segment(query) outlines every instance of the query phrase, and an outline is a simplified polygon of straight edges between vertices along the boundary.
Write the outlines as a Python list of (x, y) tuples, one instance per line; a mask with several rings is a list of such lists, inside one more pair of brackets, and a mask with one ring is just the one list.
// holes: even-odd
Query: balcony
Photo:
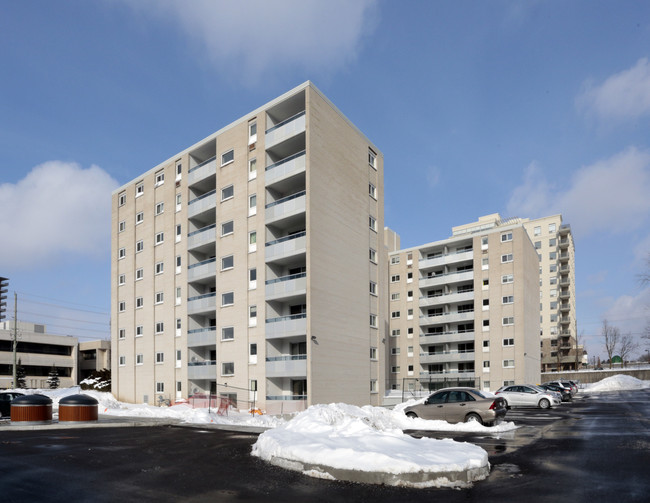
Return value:
[(459, 362), (474, 361), (475, 353), (472, 349), (472, 351), (461, 352), (457, 351), (446, 351), (434, 353), (420, 353), (420, 364), (422, 364), (452, 362)]
[(441, 274), (436, 276), (420, 278), (419, 281), (419, 285), (420, 289), (448, 284), (450, 284), (473, 280), (474, 276), (474, 270), (469, 270), (467, 271), (457, 271), (445, 274)]
[(216, 327), (206, 327), (208, 328), (194, 329), (188, 331), (187, 342), (187, 347), (212, 346), (216, 345)]
[(190, 250), (215, 242), (216, 238), (216, 224), (212, 224), (207, 226), (200, 229), (194, 231), (188, 234), (188, 250)]
[(461, 312), (454, 312), (446, 313), (438, 315), (430, 316), (420, 316), (420, 326), (439, 324), (454, 323), (465, 321), (470, 321), (474, 320), (474, 310), (469, 311)]
[(289, 275), (266, 281), (265, 284), (265, 296), (266, 300), (275, 300), (283, 298), (306, 295), (306, 273), (299, 273), (297, 274)]
[(560, 280), (559, 284), (562, 286), (566, 286), (570, 285), (570, 279), (567, 277), (562, 277)]
[(302, 151), (287, 157), (277, 162), (266, 167), (265, 180), (267, 186), (286, 178), (305, 172), (306, 166), (306, 153), (304, 149)]
[(215, 156), (190, 169), (188, 173), (188, 185), (191, 186), (196, 183), (210, 176), (216, 175), (216, 156)]
[(568, 248), (569, 244), (569, 239), (567, 238), (563, 238), (559, 240), (559, 245), (560, 249), (564, 249)]
[(571, 307), (569, 303), (562, 303), (560, 306), (560, 311), (565, 312), (566, 312), (570, 311)]
[(266, 339), (270, 339), (303, 335), (306, 335), (307, 326), (306, 313), (299, 314), (266, 319), (265, 333)]
[(475, 332), (473, 331), (461, 332), (453, 331), (436, 334), (422, 333), (420, 335), (420, 345), (426, 345), (447, 343), (475, 341)]
[(216, 272), (216, 258), (211, 258), (204, 261), (199, 262), (188, 266), (188, 282), (197, 281), (215, 276)]
[(188, 362), (188, 379), (193, 380), (215, 380), (217, 376), (216, 367), (216, 360), (204, 360), (206, 361)]
[(266, 377), (270, 378), (275, 377), (299, 377), (306, 378), (307, 372), (306, 355), (286, 355), (266, 358)]
[(188, 218), (192, 218), (205, 212), (216, 208), (216, 190), (213, 190), (190, 201), (188, 207)]
[(560, 266), (559, 271), (562, 273), (568, 273), (570, 270), (570, 266), (567, 264)]
[(305, 231), (283, 237), (265, 244), (265, 260), (268, 262), (281, 261), (297, 255), (306, 253), (306, 233)]
[(560, 227), (560, 228), (559, 232), (561, 236), (565, 236), (569, 234), (571, 232), (571, 228), (569, 224), (562, 224)]
[(209, 293), (188, 298), (187, 308), (188, 314), (197, 314), (213, 312), (216, 310), (216, 292)]
[(462, 251), (446, 254), (433, 258), (419, 260), (419, 269), (422, 270), (438, 266), (446, 265), (461, 262), (472, 261), (474, 254), (472, 249), (468, 251), (464, 250)]
[(474, 290), (460, 293), (450, 293), (437, 296), (426, 297), (424, 296), (419, 298), (419, 307), (425, 307), (444, 304), (451, 304), (461, 302), (472, 301), (474, 298)]
[(559, 254), (559, 258), (561, 261), (565, 261), (569, 260), (569, 256), (570, 257), (568, 252), (563, 252)]
[(442, 378), (465, 379), (463, 378), (472, 379), (475, 377), (475, 370), (445, 370), (440, 372), (420, 372), (420, 378), (426, 379), (431, 378)]
[(279, 143), (288, 139), (298, 134), (305, 132), (306, 126), (306, 119), (305, 112), (304, 110), (284, 120), (265, 131), (265, 147), (268, 149)]
[(562, 316), (560, 319), (560, 323), (565, 324), (567, 324), (571, 322), (570, 316)]
[(288, 218), (305, 213), (306, 209), (306, 193), (304, 190), (291, 195), (273, 202), (266, 205), (265, 210), (265, 220), (267, 224), (276, 222)]

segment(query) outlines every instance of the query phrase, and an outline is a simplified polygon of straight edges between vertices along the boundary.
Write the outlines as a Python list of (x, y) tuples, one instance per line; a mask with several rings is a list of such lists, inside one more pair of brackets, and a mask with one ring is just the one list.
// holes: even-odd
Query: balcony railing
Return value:
[(267, 395), (265, 400), (286, 400), (290, 401), (303, 400), (307, 400), (308, 395)]
[(211, 258), (206, 260), (205, 260), (188, 266), (188, 281), (193, 281), (207, 277), (212, 276), (216, 274), (216, 258)]
[(265, 281), (265, 293), (267, 300), (284, 296), (295, 295), (302, 292), (306, 292), (306, 272), (290, 275), (289, 275)]
[(210, 176), (214, 176), (216, 173), (216, 156), (202, 162), (199, 165), (195, 166), (188, 171), (188, 183), (190, 186)]
[(209, 346), (216, 345), (216, 327), (206, 327), (208, 328), (194, 329), (188, 331), (187, 340), (187, 346), (190, 347), (205, 346)]
[(286, 355), (266, 358), (265, 372), (267, 377), (306, 377), (307, 371), (306, 360), (308, 355)]
[(266, 167), (265, 181), (266, 181), (267, 186), (275, 181), (297, 173), (304, 172), (306, 165), (306, 151), (303, 150)]
[(472, 300), (474, 299), (474, 290), (469, 290), (464, 292), (454, 292), (443, 294), (428, 296), (421, 296), (419, 299), (419, 306), (423, 307), (427, 306), (444, 304), (448, 304)]
[(300, 253), (306, 250), (306, 232), (305, 231), (283, 237), (279, 239), (265, 243), (265, 257), (267, 261), (285, 257)]
[(464, 270), (462, 271), (455, 271), (430, 277), (421, 277), (419, 280), (419, 289), (446, 284), (457, 283), (457, 282), (473, 280), (474, 274), (474, 270)]
[(271, 148), (272, 146), (300, 133), (305, 131), (306, 123), (305, 110), (298, 113), (276, 124), (265, 131), (265, 144), (267, 149)]
[(188, 217), (191, 218), (203, 212), (216, 207), (216, 190), (212, 190), (190, 201), (188, 207)]
[(306, 206), (306, 201), (305, 190), (266, 205), (265, 214), (265, 219), (267, 224), (275, 221), (305, 212)]
[(193, 380), (199, 380), (216, 379), (216, 366), (217, 362), (214, 360), (206, 360), (204, 361), (197, 361), (188, 363), (188, 379)]
[(212, 242), (216, 239), (216, 224), (212, 224), (202, 228), (189, 233), (188, 236), (188, 249), (190, 249)]
[(283, 316), (266, 319), (265, 331), (265, 335), (267, 339), (286, 337), (300, 335), (306, 335), (307, 324), (306, 313), (301, 313), (293, 315)]
[(208, 312), (216, 310), (216, 301), (215, 303), (216, 292), (213, 292), (205, 294), (188, 298), (188, 314), (194, 314), (202, 312)]
[(450, 264), (473, 259), (473, 249), (465, 249), (429, 258), (419, 259), (419, 269), (424, 269), (442, 265)]
[(459, 342), (474, 341), (475, 335), (473, 328), (472, 330), (456, 331), (451, 331), (440, 333), (420, 333), (420, 345), (434, 344), (438, 344), (454, 342)]

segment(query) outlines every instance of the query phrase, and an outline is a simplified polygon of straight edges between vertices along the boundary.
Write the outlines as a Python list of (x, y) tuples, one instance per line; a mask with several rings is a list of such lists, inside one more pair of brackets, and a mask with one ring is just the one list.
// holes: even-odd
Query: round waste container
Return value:
[(98, 419), (98, 402), (96, 399), (84, 394), (68, 395), (59, 401), (59, 423), (76, 422), (96, 422)]
[(11, 405), (11, 424), (48, 424), (52, 422), (52, 400), (44, 395), (36, 394), (31, 394), (18, 397), (12, 400)]

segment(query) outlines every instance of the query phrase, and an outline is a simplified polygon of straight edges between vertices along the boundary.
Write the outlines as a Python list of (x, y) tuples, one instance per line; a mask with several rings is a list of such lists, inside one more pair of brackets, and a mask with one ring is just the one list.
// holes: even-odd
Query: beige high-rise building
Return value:
[(436, 389), (448, 386), (470, 386), (493, 391), (508, 383), (537, 383), (540, 378), (538, 258), (534, 247), (520, 219), (497, 223), (480, 219), (475, 223), (454, 227), (451, 238), (389, 253), (389, 306), (390, 326), (387, 389), (410, 391)]
[(272, 413), (300, 410), (311, 404), (341, 401), (356, 404), (378, 404), (383, 394), (385, 332), (387, 327), (386, 292), (387, 259), (384, 244), (383, 155), (311, 82), (306, 82), (172, 157), (115, 191), (112, 203), (112, 388), (118, 400), (155, 403), (208, 393), (230, 397), (242, 410), (254, 404)]

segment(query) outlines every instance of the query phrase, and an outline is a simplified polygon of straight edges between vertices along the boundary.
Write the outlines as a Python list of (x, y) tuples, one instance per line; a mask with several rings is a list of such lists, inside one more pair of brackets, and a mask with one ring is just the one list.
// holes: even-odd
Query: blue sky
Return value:
[(590, 355), (603, 355), (600, 327), (603, 316), (625, 333), (640, 335), (650, 315), (650, 290), (637, 282), (650, 250), (650, 4), (643, 1), (381, 1), (367, 0), (248, 2), (145, 0), (0, 1), (0, 236), (0, 276), (10, 276), (10, 293), (19, 292), (19, 318), (47, 323), (53, 333), (107, 337), (110, 302), (110, 192), (181, 150), (304, 81), (311, 80), (385, 153), (385, 223), (400, 233), (404, 248), (450, 236), (451, 228), (490, 213), (533, 218), (561, 212), (575, 235), (578, 326)]

